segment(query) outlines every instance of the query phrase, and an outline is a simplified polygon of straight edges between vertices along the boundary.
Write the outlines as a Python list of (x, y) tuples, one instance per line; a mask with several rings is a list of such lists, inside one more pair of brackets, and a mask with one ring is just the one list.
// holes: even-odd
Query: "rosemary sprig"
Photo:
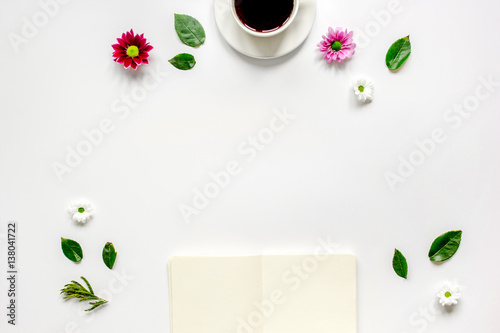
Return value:
[(82, 276), (81, 279), (87, 284), (88, 290), (81, 284), (75, 281), (71, 281), (71, 283), (65, 285), (63, 289), (61, 289), (61, 294), (65, 294), (64, 299), (68, 299), (73, 298), (79, 299), (79, 302), (86, 301), (92, 301), (94, 302), (89, 302), (90, 308), (84, 311), (91, 311), (98, 307), (109, 302), (95, 295), (93, 290), (90, 284), (85, 277)]

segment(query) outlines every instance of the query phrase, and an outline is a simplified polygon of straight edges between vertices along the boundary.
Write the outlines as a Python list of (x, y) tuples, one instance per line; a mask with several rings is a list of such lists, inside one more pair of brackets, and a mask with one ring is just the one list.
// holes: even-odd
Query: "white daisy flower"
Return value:
[(365, 102), (371, 101), (373, 99), (374, 89), (374, 85), (372, 81), (364, 77), (362, 77), (353, 81), (353, 89), (358, 101)]
[(94, 213), (94, 208), (90, 202), (84, 201), (77, 201), (75, 202), (74, 202), (69, 206), (68, 211), (74, 221), (82, 223), (86, 223), (88, 221), (93, 217)]
[(439, 299), (439, 303), (443, 306), (448, 306), (457, 304), (457, 303), (461, 296), (461, 289), (462, 289), (458, 284), (449, 282), (450, 281), (445, 281), (442, 287), (437, 295), (436, 295)]

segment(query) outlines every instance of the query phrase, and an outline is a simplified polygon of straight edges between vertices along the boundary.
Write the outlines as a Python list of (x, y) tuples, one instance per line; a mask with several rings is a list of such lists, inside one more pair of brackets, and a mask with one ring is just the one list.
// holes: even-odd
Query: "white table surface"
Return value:
[[(257, 60), (238, 54), (223, 40), (215, 24), (212, 1), (65, 1), (46, 22), (39, 1), (0, 1), (2, 47), (0, 74), (0, 193), (1, 273), (1, 332), (169, 332), (167, 258), (172, 255), (232, 255), (274, 253), (312, 253), (321, 239), (336, 244), (335, 251), (356, 253), (358, 261), (358, 332), (497, 332), (500, 326), (498, 319), (498, 273), (500, 200), (499, 114), (500, 86), (485, 87), (480, 78), (500, 82), (499, 3), (492, 1), (400, 0), (397, 13), (376, 21), (376, 14), (390, 5), (386, 0), (340, 1), (318, 0), (318, 14), (311, 34), (295, 52), (276, 60)], [(370, 31), (350, 62), (340, 65), (323, 62), (316, 46), (329, 25), (355, 29), (358, 40), (363, 32)], [(154, 47), (149, 64), (132, 73), (112, 61), (111, 43), (129, 28), (144, 35)], [(15, 328), (6, 323), (6, 258), (5, 229), (8, 221), (18, 221), (18, 316)], [(240, 173), (187, 224), (178, 207), (191, 204), (196, 190), (211, 182), (210, 173), (223, 171), (232, 160), (239, 162)], [(88, 315), (77, 302), (64, 302), (58, 292), (64, 284), (82, 275), (88, 278), (95, 288), (112, 300), (109, 305)], [(429, 139), (437, 127), (447, 136), (411, 174), (391, 189), (385, 178), (387, 172), (398, 173), (399, 157), (419, 159), (415, 141)], [(65, 162), (67, 150), (85, 146), (85, 132), (96, 128), (107, 118), (114, 128), (59, 180), (52, 164)], [(206, 44), (194, 50), (179, 42), (173, 27), (173, 13), (186, 13), (199, 19), (207, 32)], [(444, 231), (463, 229), (463, 240), (456, 256), (442, 265), (431, 264), (426, 255), (432, 240)], [(277, 112), (285, 111), (296, 116), (251, 160), (237, 149), (252, 136), (270, 134), (266, 129)], [(399, 73), (391, 73), (385, 66), (385, 53), (393, 41), (409, 34), (414, 50)], [(452, 310), (434, 309), (436, 288), (446, 279), (456, 280), (465, 287), (461, 303)], [(84, 227), (73, 224), (66, 211), (67, 204), (83, 197), (96, 205), (96, 217)], [(376, 83), (373, 103), (360, 106), (353, 96), (350, 81), (358, 75), (367, 75)], [(70, 263), (61, 253), (60, 236), (75, 239), (84, 247), (85, 259), (79, 264)], [(394, 247), (402, 250), (409, 262), (409, 280), (398, 278), (390, 266)], [(167, 61), (180, 52), (190, 52), (196, 56), (197, 66), (189, 72), (177, 71)], [(106, 241), (113, 241), (119, 254), (113, 272), (101, 263), (101, 249)], [(21, 35), (25, 20), (42, 25), (14, 50), (8, 36)], [(462, 116), (450, 110), (465, 103), (473, 111)], [(123, 99), (132, 93), (141, 101), (128, 108)], [(150, 90), (140, 90), (146, 79)]]

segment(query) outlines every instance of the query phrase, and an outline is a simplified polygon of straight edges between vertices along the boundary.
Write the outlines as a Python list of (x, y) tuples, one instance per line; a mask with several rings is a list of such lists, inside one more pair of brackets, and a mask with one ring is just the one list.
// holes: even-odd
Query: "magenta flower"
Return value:
[(329, 26), (327, 36), (322, 36), (323, 40), (317, 44), (320, 52), (324, 52), (325, 54), (323, 58), (327, 60), (328, 64), (334, 61), (341, 62), (351, 57), (355, 53), (354, 48), (355, 50), (356, 44), (352, 40), (353, 32), (348, 32), (347, 29), (343, 32), (341, 28), (334, 29)]
[(129, 32), (123, 33), (121, 38), (117, 38), (118, 44), (112, 45), (114, 51), (113, 53), (114, 61), (119, 63), (123, 63), (125, 68), (131, 67), (135, 69), (142, 64), (148, 64), (149, 51), (154, 48), (148, 43), (144, 37), (143, 38), (144, 34), (139, 35), (135, 35), (132, 29)]

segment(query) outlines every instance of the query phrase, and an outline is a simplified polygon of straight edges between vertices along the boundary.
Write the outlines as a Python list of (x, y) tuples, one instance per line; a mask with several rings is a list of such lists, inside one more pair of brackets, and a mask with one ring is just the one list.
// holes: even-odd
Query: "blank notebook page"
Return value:
[(270, 255), (227, 257), (192, 257), (174, 256), (169, 259), (171, 326), (172, 333), (346, 333), (356, 333), (356, 263), (354, 254), (323, 254), (321, 255)]

